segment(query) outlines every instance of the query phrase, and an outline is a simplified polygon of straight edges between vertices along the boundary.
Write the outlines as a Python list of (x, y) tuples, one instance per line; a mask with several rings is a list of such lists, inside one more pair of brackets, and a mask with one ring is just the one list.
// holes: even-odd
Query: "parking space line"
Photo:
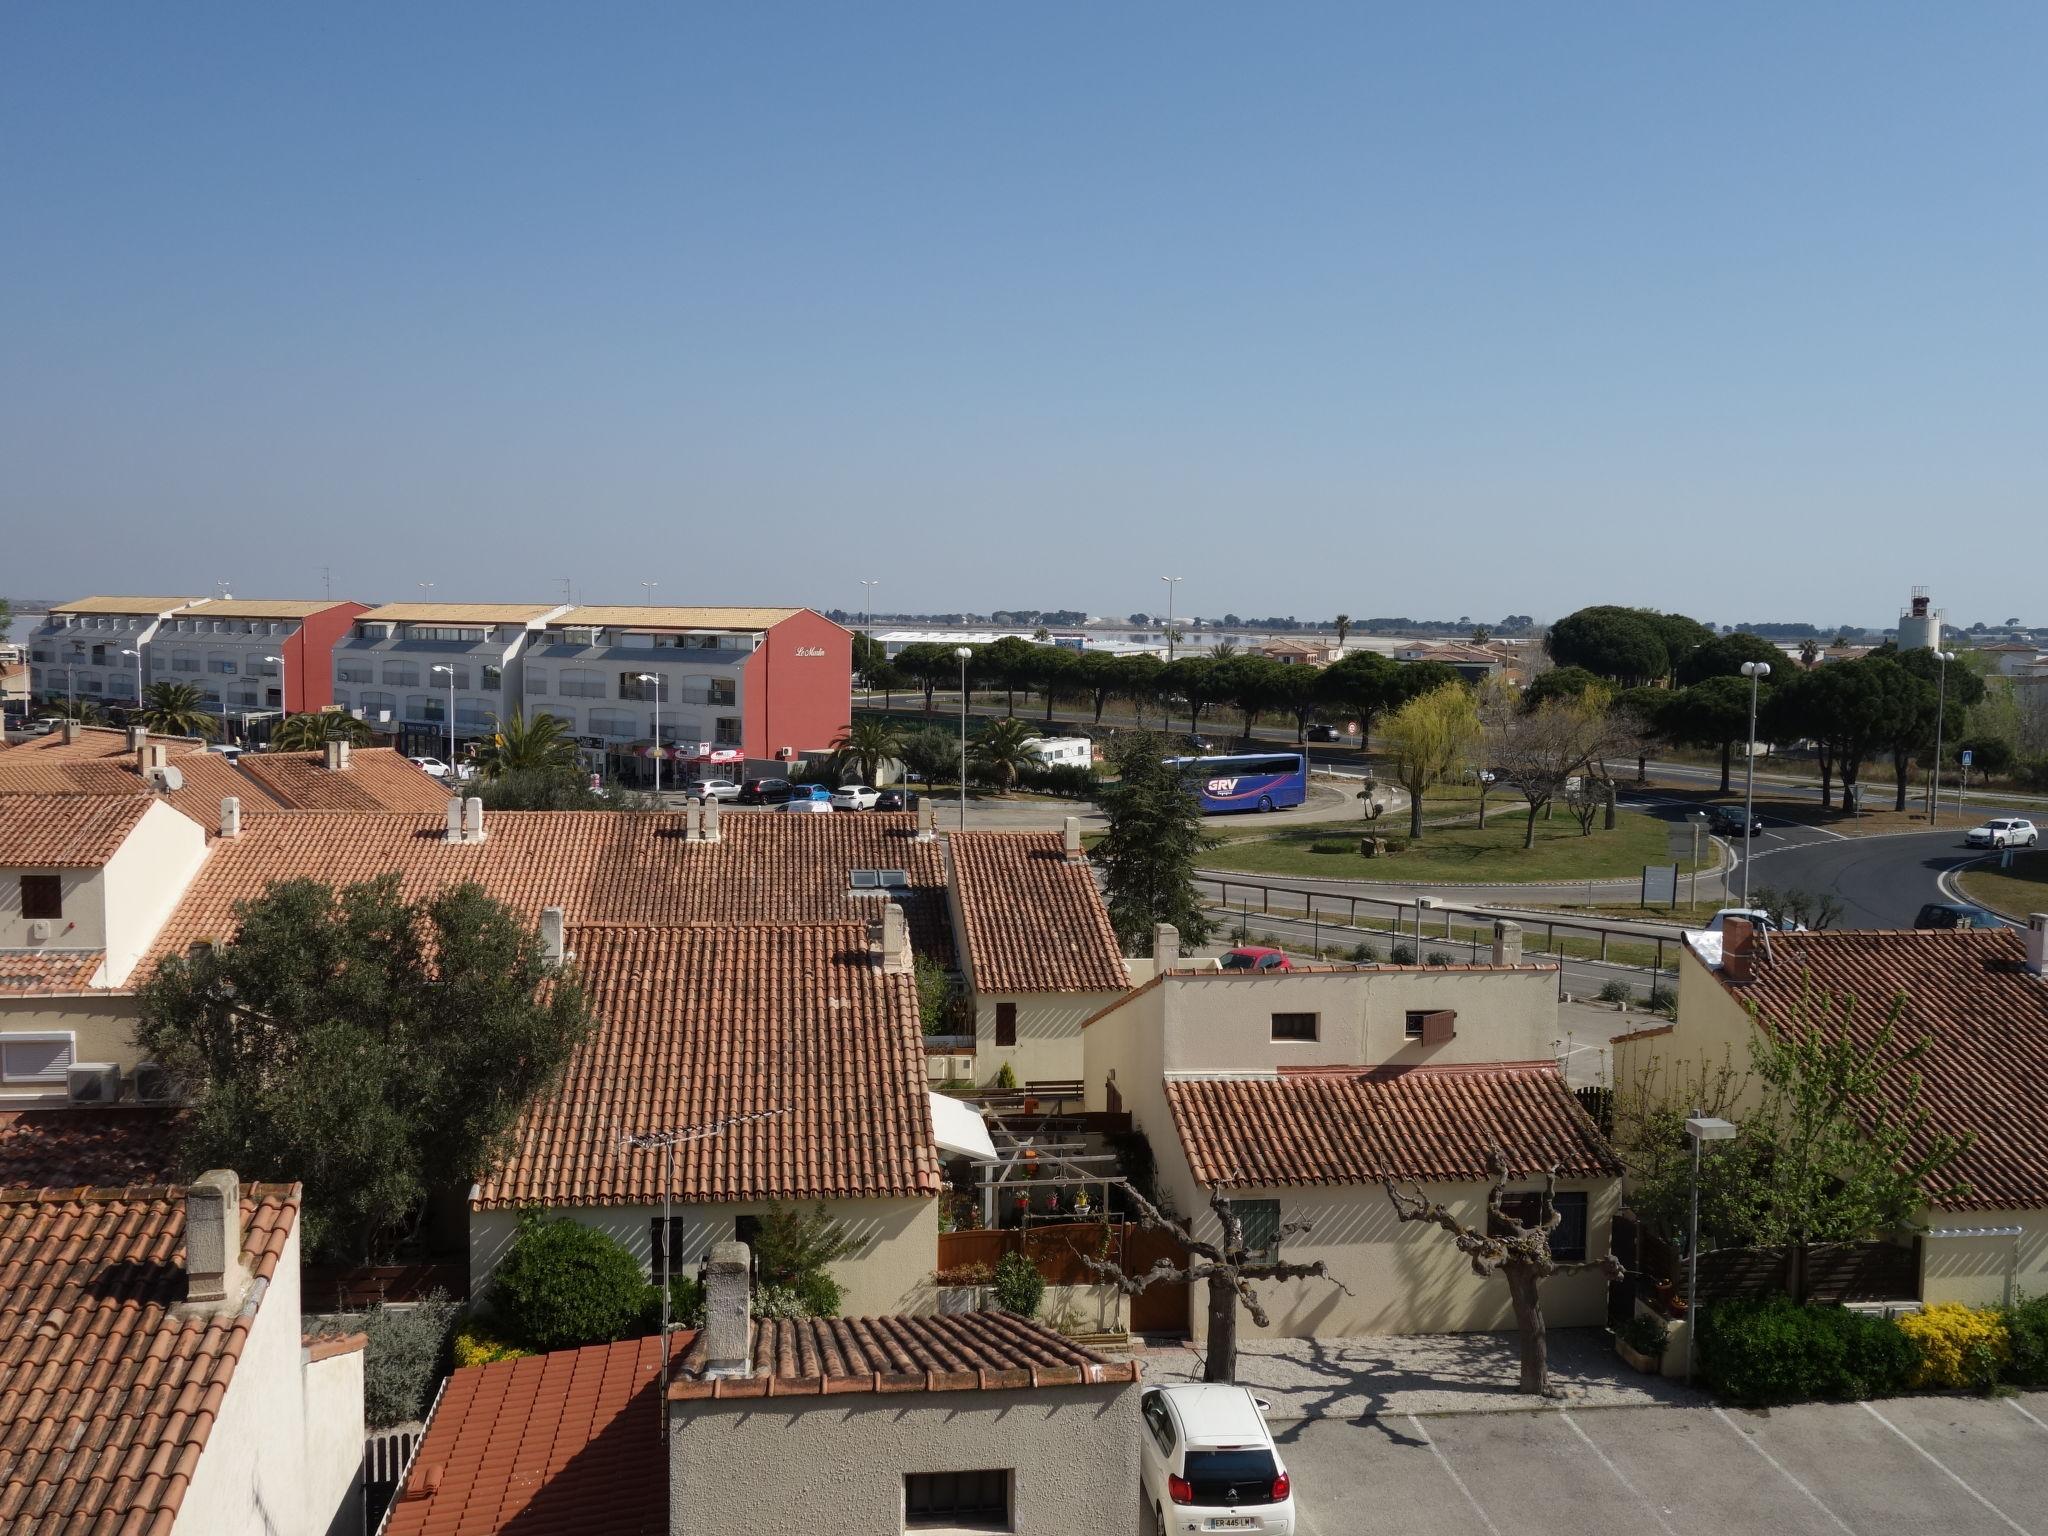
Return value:
[(1439, 1447), (1415, 1415), (1409, 1413), (1408, 1418), (1415, 1433), (1431, 1451), (1433, 1455), (1484, 1527), (1491, 1536), (1502, 1536), (1502, 1534)]
[(2013, 1399), (2007, 1398), (2005, 1400), (2009, 1406), (2038, 1427), (2048, 1432), (2048, 1423), (2044, 1421)]
[(1621, 1485), (1640, 1502), (1667, 1536), (1679, 1536), (1657, 1505), (1638, 1489), (1572, 1417), (1568, 1411), (1561, 1411), (1559, 1417), (1600, 1460)]
[(1854, 1530), (1807, 1486), (1763, 1447), (1759, 1437), (1746, 1432), (1717, 1404), (1711, 1411), (1768, 1464), (1847, 1536), (1855, 1536)]
[(2027, 1531), (1949, 1467), (1883, 1415), (1867, 1401), (1860, 1405), (1889, 1430), (1942, 1472), (1986, 1509), (2021, 1536), (2031, 1536)]

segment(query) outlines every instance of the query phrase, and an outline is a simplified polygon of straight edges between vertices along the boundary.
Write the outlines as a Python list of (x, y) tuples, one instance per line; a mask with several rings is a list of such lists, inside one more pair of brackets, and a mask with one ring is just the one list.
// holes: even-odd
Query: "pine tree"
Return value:
[(1170, 922), (1190, 949), (1205, 942), (1212, 927), (1194, 880), (1197, 856), (1220, 841), (1204, 832), (1198, 800), (1182, 780), (1181, 769), (1166, 762), (1158, 740), (1143, 738), (1132, 742), (1119, 754), (1119, 778), (1099, 795), (1110, 829), (1094, 851), (1094, 860), (1103, 873), (1105, 899), (1117, 936), (1129, 954), (1150, 954), (1154, 924)]

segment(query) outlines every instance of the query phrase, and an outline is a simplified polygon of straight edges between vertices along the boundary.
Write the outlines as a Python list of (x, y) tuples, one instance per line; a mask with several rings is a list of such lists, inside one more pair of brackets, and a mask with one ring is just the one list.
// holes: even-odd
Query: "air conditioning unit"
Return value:
[(67, 1087), (71, 1103), (85, 1105), (110, 1105), (119, 1101), (121, 1074), (117, 1064), (102, 1062), (74, 1062), (67, 1070)]
[(789, 761), (794, 760), (797, 754), (794, 747), (785, 746), (777, 749), (775, 753), (776, 761)]
[(166, 1105), (176, 1103), (180, 1096), (177, 1080), (168, 1070), (155, 1062), (144, 1061), (138, 1063), (134, 1072), (134, 1091), (137, 1102), (147, 1105)]
[(52, 933), (52, 923), (48, 920), (32, 920), (28, 926), (28, 937), (33, 942), (44, 942), (50, 940)]

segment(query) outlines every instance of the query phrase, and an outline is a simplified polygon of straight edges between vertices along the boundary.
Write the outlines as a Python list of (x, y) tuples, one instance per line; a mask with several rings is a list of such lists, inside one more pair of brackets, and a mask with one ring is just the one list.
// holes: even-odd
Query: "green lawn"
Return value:
[(1998, 869), (1996, 861), (1960, 874), (1956, 882), (1970, 899), (2022, 922), (2033, 912), (2048, 910), (2048, 849), (2015, 851), (2013, 867), (2009, 870)]
[[(1491, 817), (1484, 831), (1472, 826), (1428, 828), (1422, 841), (1393, 856), (1367, 859), (1356, 850), (1364, 823), (1355, 821), (1291, 829), (1262, 840), (1231, 842), (1201, 857), (1205, 867), (1296, 877), (1359, 878), (1395, 882), (1508, 883), (1637, 877), (1646, 864), (1671, 864), (1664, 822), (1639, 813), (1621, 812), (1613, 832), (1596, 827), (1589, 838), (1561, 811), (1554, 820), (1537, 822), (1535, 847), (1523, 850), (1525, 815), (1508, 812)], [(1379, 830), (1404, 836), (1407, 818), (1385, 817)]]

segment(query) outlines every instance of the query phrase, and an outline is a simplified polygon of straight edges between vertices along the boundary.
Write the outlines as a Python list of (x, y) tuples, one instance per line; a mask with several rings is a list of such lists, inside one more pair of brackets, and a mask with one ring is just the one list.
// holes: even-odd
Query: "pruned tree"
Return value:
[(1541, 1308), (1541, 1282), (1556, 1275), (1598, 1269), (1618, 1279), (1622, 1268), (1612, 1254), (1597, 1260), (1559, 1261), (1552, 1255), (1549, 1238), (1561, 1220), (1554, 1201), (1558, 1167), (1546, 1168), (1534, 1223), (1525, 1223), (1506, 1208), (1510, 1175), (1504, 1152), (1497, 1146), (1488, 1150), (1486, 1167), (1490, 1183), (1485, 1231), (1474, 1230), (1443, 1204), (1430, 1199), (1419, 1184), (1411, 1181), (1405, 1190), (1389, 1179), (1384, 1186), (1400, 1222), (1427, 1222), (1443, 1228), (1469, 1260), (1473, 1273), (1483, 1278), (1499, 1274), (1506, 1279), (1521, 1338), (1520, 1393), (1554, 1397), (1548, 1376), (1546, 1331)]
[(1516, 787), (1528, 806), (1524, 849), (1533, 847), (1535, 822), (1539, 813), (1565, 791), (1572, 776), (1583, 774), (1606, 740), (1609, 728), (1605, 698), (1596, 691), (1578, 699), (1553, 699), (1531, 712), (1514, 715), (1504, 722), (1498, 739), (1491, 744), (1494, 769), (1500, 781)]
[[(1329, 1274), (1322, 1259), (1303, 1264), (1258, 1256), (1246, 1243), (1242, 1220), (1229, 1197), (1216, 1192), (1208, 1203), (1222, 1230), (1218, 1241), (1197, 1240), (1128, 1185), (1123, 1190), (1141, 1229), (1173, 1232), (1191, 1258), (1186, 1270), (1164, 1257), (1142, 1275), (1130, 1276), (1119, 1266), (1099, 1257), (1081, 1254), (1085, 1266), (1122, 1294), (1134, 1297), (1155, 1284), (1183, 1282), (1205, 1285), (1208, 1321), (1204, 1382), (1230, 1384), (1236, 1380), (1237, 1326), (1240, 1307), (1259, 1327), (1270, 1327), (1270, 1317), (1253, 1285), (1258, 1282), (1281, 1282), (1311, 1278), (1325, 1279), (1348, 1296), (1354, 1293)], [(1275, 1255), (1287, 1239), (1308, 1233), (1310, 1222), (1282, 1222), (1273, 1241)]]

